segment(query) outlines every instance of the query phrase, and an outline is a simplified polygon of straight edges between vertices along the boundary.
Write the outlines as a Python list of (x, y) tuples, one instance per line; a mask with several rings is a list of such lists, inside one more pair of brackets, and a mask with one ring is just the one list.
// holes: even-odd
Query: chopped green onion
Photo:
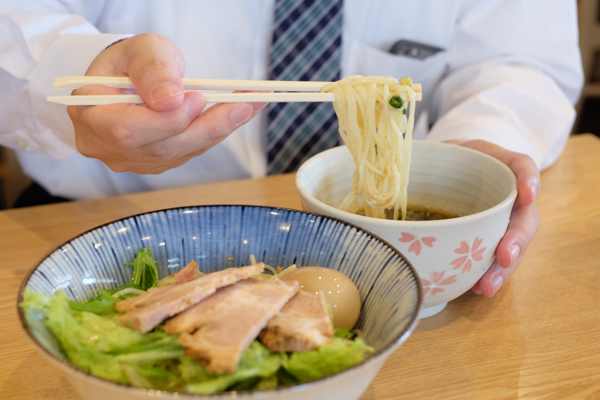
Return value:
[(403, 115), (406, 115), (406, 109), (403, 109)]
[(401, 97), (397, 95), (390, 98), (389, 104), (393, 107), (397, 109), (400, 109), (404, 103)]
[(375, 150), (377, 156), (378, 154), (377, 144), (373, 145), (375, 146)]
[(413, 83), (412, 79), (409, 77), (403, 77), (399, 82), (399, 84), (403, 85), (407, 85), (412, 87), (412, 83)]

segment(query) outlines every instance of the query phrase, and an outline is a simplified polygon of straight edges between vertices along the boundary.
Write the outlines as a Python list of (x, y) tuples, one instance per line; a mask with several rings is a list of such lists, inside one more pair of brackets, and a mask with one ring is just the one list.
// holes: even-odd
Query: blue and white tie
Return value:
[[(269, 79), (274, 80), (303, 81), (335, 81), (340, 79), (340, 68), (343, 18), (342, 12), (343, 0), (276, 0), (273, 36), (269, 69)], [(267, 171), (269, 175), (295, 171), (301, 163), (313, 155), (329, 148), (337, 146), (340, 142), (337, 119), (331, 103), (271, 103), (267, 109)]]

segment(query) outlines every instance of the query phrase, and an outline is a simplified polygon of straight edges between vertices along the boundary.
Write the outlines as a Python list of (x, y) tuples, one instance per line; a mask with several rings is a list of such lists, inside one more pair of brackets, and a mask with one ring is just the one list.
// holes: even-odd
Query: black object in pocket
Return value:
[(393, 54), (400, 55), (412, 58), (423, 60), (443, 50), (443, 49), (434, 46), (423, 44), (417, 42), (406, 40), (398, 40), (392, 47), (389, 52)]

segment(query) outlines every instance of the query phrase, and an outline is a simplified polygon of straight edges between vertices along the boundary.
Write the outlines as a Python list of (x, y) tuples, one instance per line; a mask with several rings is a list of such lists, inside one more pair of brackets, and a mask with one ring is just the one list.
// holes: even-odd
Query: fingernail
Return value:
[(269, 104), (267, 103), (251, 103), (253, 108), (253, 112), (255, 113), (258, 112), (264, 108)]
[(504, 279), (502, 275), (500, 274), (498, 274), (492, 278), (492, 282), (491, 282), (493, 291), (493, 295), (494, 294), (502, 287), (504, 283)]
[(160, 82), (156, 83), (152, 90), (152, 96), (155, 103), (178, 95), (182, 93), (182, 90), (177, 86), (171, 82)]
[(519, 245), (514, 244), (510, 246), (511, 262), (511, 266), (519, 256), (520, 254), (520, 249)]
[(199, 93), (198, 94), (193, 96), (189, 101), (187, 106), (187, 110), (189, 114), (192, 118), (196, 118), (201, 113), (207, 103), (204, 100), (204, 96)]
[(230, 116), (231, 120), (236, 127), (241, 125), (248, 121), (252, 116), (254, 111), (253, 106), (247, 103), (239, 103), (231, 110)]
[(536, 196), (537, 197), (539, 189), (538, 188), (539, 185), (535, 182), (530, 182), (528, 186), (529, 186), (530, 189), (532, 194), (532, 198), (535, 200)]

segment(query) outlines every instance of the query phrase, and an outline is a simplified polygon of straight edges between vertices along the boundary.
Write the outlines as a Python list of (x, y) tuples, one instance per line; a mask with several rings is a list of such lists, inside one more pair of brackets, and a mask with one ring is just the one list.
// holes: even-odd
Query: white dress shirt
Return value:
[[(76, 151), (74, 129), (64, 106), (46, 102), (46, 96), (70, 93), (51, 89), (55, 77), (84, 74), (91, 61), (111, 43), (133, 34), (156, 32), (169, 37), (181, 48), (185, 58), (187, 78), (248, 79), (266, 79), (274, 0), (169, 0), (0, 0), (0, 144), (16, 150), (25, 173), (55, 195), (76, 199), (90, 199), (127, 193), (265, 176), (264, 114), (237, 130), (222, 143), (184, 165), (159, 175), (143, 175), (113, 172), (99, 160), (86, 158)], [(432, 140), (483, 139), (531, 156), (541, 169), (548, 167), (560, 156), (575, 118), (574, 104), (579, 96), (583, 79), (578, 43), (576, 2), (561, 0), (389, 0), (374, 1), (345, 0), (342, 57), (342, 76), (353, 75), (409, 76), (423, 85), (424, 101), (418, 104), (415, 138)], [(401, 38), (439, 47), (444, 50), (423, 60), (388, 53), (389, 48)]]

